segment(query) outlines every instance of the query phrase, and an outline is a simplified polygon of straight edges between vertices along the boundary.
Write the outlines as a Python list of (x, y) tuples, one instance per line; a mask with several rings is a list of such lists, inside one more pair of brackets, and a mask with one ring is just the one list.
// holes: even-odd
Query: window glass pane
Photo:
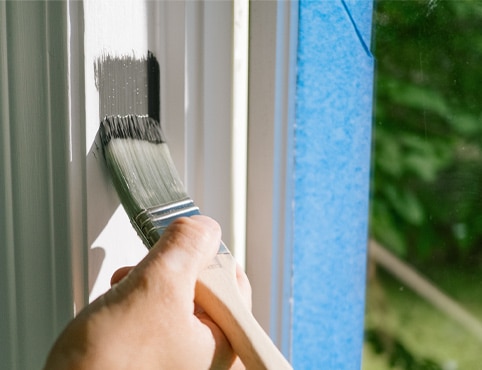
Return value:
[[(482, 50), (482, 3), (478, 1), (443, 0), (395, 1), (383, 0), (376, 2), (374, 18), (374, 51), (377, 61), (371, 223), (371, 237), (379, 246), (372, 245), (368, 283), (364, 361), (364, 369), (475, 369), (480, 367), (480, 349), (482, 338), (482, 297), (480, 291), (482, 256), (482, 217), (480, 213), (482, 182), (482, 116), (480, 83), (482, 76), (480, 65)], [(394, 258), (387, 257), (384, 251), (389, 251)]]

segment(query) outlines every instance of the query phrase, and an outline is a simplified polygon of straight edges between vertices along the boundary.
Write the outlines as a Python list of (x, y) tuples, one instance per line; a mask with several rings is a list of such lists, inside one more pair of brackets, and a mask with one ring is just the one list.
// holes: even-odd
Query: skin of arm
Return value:
[[(92, 370), (121, 369), (245, 369), (240, 360), (233, 352), (229, 343), (220, 329), (194, 302), (194, 290), (198, 274), (215, 256), (220, 243), (221, 231), (217, 223), (204, 215), (177, 219), (168, 227), (158, 242), (137, 266), (121, 268), (115, 272), (111, 280), (112, 288), (81, 311), (67, 326), (55, 343), (47, 359), (44, 370), (72, 369), (87, 369)], [(238, 268), (237, 274), (238, 286), (250, 307), (251, 304), (251, 289), (246, 275)]]

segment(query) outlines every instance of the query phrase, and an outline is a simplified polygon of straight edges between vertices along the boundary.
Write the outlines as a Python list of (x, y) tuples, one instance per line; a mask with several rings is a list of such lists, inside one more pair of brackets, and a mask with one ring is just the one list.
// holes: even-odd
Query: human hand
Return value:
[[(221, 232), (218, 224), (204, 215), (178, 219), (171, 224), (145, 258), (134, 268), (123, 268), (115, 272), (111, 281), (112, 289), (85, 308), (67, 327), (58, 339), (50, 353), (45, 368), (49, 370), (64, 369), (176, 369), (244, 369), (243, 365), (234, 353), (223, 333), (202, 309), (194, 305), (194, 292), (197, 276), (213, 259), (219, 246)], [(246, 275), (238, 268), (237, 274), (238, 286), (249, 307), (251, 291)]]

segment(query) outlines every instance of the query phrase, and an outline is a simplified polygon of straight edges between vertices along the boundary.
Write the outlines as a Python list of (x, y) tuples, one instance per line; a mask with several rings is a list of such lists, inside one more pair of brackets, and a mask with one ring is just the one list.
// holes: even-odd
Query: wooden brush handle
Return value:
[(226, 336), (234, 350), (248, 370), (256, 370), (260, 369), (275, 370), (293, 369), (254, 317), (243, 300), (236, 282), (236, 262), (230, 253), (226, 254), (218, 254), (214, 263), (200, 273), (196, 287), (195, 300), (222, 330)]

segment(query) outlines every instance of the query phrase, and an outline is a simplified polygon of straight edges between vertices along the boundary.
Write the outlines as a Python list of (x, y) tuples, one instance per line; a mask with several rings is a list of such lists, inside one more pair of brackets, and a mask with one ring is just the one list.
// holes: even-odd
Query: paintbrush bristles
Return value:
[(109, 116), (105, 117), (101, 124), (100, 136), (104, 147), (108, 144), (110, 140), (115, 138), (136, 139), (146, 141), (153, 143), (161, 143), (165, 142), (160, 123), (153, 119), (147, 116), (131, 115), (124, 116)]
[(163, 138), (160, 126), (155, 120), (144, 116), (136, 117), (132, 116), (127, 119), (112, 117), (103, 121), (101, 131), (106, 161), (110, 168), (115, 186), (128, 215), (132, 218), (136, 217), (140, 212), (151, 207), (163, 205), (188, 198), (176, 169), (172, 161), (167, 144), (152, 139), (155, 138)]

